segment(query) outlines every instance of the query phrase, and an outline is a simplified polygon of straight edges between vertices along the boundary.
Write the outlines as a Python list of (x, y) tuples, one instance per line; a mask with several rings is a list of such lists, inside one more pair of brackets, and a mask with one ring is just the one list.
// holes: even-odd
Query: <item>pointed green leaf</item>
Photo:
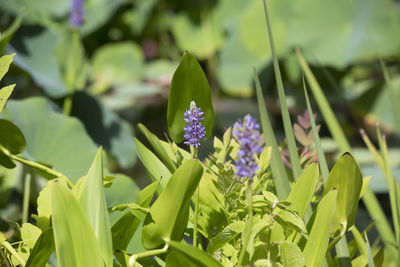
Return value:
[(284, 166), (280, 153), (273, 129), (267, 111), (259, 79), (257, 73), (254, 68), (254, 74), (255, 84), (257, 96), (257, 100), (259, 108), (261, 123), (265, 140), (265, 144), (272, 147), (271, 162), (271, 166), (277, 194), (280, 199), (286, 199), (289, 194), (290, 190), (289, 179)]
[(10, 55), (5, 55), (1, 57), (0, 58), (0, 80), (2, 79), (9, 69), (10, 66), (13, 60), (15, 53)]
[(317, 182), (318, 182), (319, 174), (318, 163), (314, 163), (309, 165), (305, 171), (301, 175), (292, 189), (287, 199), (295, 207), (298, 212), (300, 217), (303, 218), (306, 212), (306, 210), (309, 205), (314, 193)]
[(353, 157), (348, 153), (346, 153), (336, 162), (329, 175), (324, 188), (323, 197), (332, 189), (336, 187), (338, 198), (332, 224), (331, 232), (340, 231), (341, 235), (354, 224), (360, 194), (362, 186), (362, 176), (359, 168)]
[(331, 189), (322, 199), (317, 208), (315, 220), (305, 247), (303, 251), (305, 260), (305, 266), (322, 266), (323, 261), (325, 257), (327, 251), (331, 225), (336, 204), (337, 192), (335, 189)]
[(214, 259), (214, 258), (203, 251), (199, 249), (184, 243), (177, 242), (172, 240), (168, 242), (168, 243), (170, 247), (182, 254), (194, 264), (194, 266), (213, 267), (221, 267), (222, 265)]
[(49, 228), (41, 233), (34, 246), (33, 249), (30, 254), (25, 266), (28, 267), (34, 267), (45, 266), (52, 253), (54, 252), (55, 248), (53, 232), (53, 229)]
[(99, 243), (106, 266), (112, 266), (112, 242), (110, 224), (109, 218), (103, 186), (103, 174), (102, 151), (100, 147), (91, 166), (84, 182), (80, 199), (80, 202), (91, 224), (97, 239)]
[(67, 267), (74, 266), (78, 267), (95, 266), (103, 266), (104, 264), (101, 250), (89, 220), (84, 211), (69, 189), (64, 185), (56, 181), (51, 182), (50, 191), (51, 208), (53, 228), (57, 259), (58, 266), (63, 267)]
[(212, 129), (214, 122), (214, 113), (212, 103), (210, 87), (203, 71), (200, 65), (197, 61), (189, 52), (185, 52), (178, 67), (175, 72), (172, 79), (168, 101), (167, 117), (169, 134), (174, 142), (181, 143), (184, 139), (184, 128), (185, 124), (184, 119), (184, 113), (190, 106), (191, 101), (195, 101), (196, 105), (204, 112), (204, 121), (202, 122), (206, 132), (206, 139), (211, 136)]
[(188, 159), (179, 167), (171, 177), (167, 185), (150, 209), (150, 214), (148, 214), (144, 222), (142, 233), (142, 243), (144, 248), (149, 249), (153, 249), (159, 247), (167, 240), (179, 240), (183, 237), (183, 233), (186, 227), (190, 200), (199, 183), (203, 173), (203, 167), (198, 160)]
[(15, 84), (11, 84), (13, 85), (6, 86), (0, 89), (0, 112), (2, 111), (6, 103), (6, 102), (10, 96), (15, 86)]
[(160, 180), (161, 182), (159, 190), (159, 194), (163, 190), (172, 174), (165, 165), (146, 147), (136, 138), (134, 138), (138, 155), (142, 163), (145, 167), (150, 178), (154, 182)]
[(171, 155), (172, 151), (168, 151), (163, 145), (161, 140), (156, 136), (149, 131), (144, 125), (139, 123), (138, 126), (139, 129), (144, 135), (148, 141), (160, 158), (166, 165), (171, 172), (175, 171), (176, 167), (173, 161), (174, 156)]

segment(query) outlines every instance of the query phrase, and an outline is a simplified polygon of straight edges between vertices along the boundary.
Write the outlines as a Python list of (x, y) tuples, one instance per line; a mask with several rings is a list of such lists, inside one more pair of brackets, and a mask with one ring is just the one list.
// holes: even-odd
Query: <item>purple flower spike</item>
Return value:
[(72, 1), (72, 5), (70, 17), (70, 23), (73, 27), (77, 28), (81, 27), (84, 23), (85, 21), (83, 9), (84, 5), (84, 0), (70, 0)]
[(201, 110), (201, 108), (196, 108), (196, 104), (193, 100), (190, 104), (190, 109), (185, 111), (184, 116), (184, 120), (186, 124), (185, 128), (184, 126), (185, 136), (184, 134), (185, 141), (184, 143), (193, 147), (198, 148), (200, 144), (200, 142), (205, 140), (205, 127), (203, 127), (202, 123), (200, 122), (204, 120), (204, 117), (201, 117), (205, 114)]
[(236, 140), (240, 145), (240, 149), (238, 153), (237, 152), (238, 159), (236, 162), (236, 174), (241, 177), (248, 177), (251, 182), (253, 177), (259, 168), (255, 160), (254, 154), (258, 154), (262, 152), (262, 148), (260, 142), (260, 135), (259, 131), (260, 127), (255, 120), (251, 115), (247, 114), (242, 121), (241, 119), (234, 124), (233, 131), (233, 135)]

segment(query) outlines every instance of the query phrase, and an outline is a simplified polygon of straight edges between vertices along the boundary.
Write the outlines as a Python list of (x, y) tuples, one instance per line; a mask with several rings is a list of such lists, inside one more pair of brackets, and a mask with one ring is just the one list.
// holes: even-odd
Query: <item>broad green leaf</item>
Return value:
[(0, 89), (0, 112), (2, 111), (6, 103), (6, 102), (10, 96), (15, 86), (15, 84), (7, 86), (6, 86)]
[(189, 52), (185, 52), (177, 69), (176, 70), (172, 79), (168, 101), (167, 117), (169, 134), (174, 142), (181, 143), (184, 139), (184, 128), (185, 124), (184, 119), (184, 112), (190, 108), (191, 101), (195, 101), (196, 105), (204, 112), (204, 120), (202, 122), (206, 132), (206, 138), (210, 138), (214, 121), (214, 113), (212, 103), (210, 87), (203, 71), (200, 65), (194, 57)]
[(34, 267), (45, 266), (49, 259), (52, 253), (54, 252), (55, 248), (53, 232), (53, 229), (49, 228), (41, 233), (34, 246), (33, 249), (30, 254), (25, 266), (28, 267)]
[(298, 267), (302, 267), (305, 265), (304, 258), (303, 254), (300, 249), (296, 244), (286, 241), (285, 241), (279, 245), (280, 250), (280, 254), (281, 260), (284, 266)]
[(13, 123), (9, 121), (4, 119), (0, 119), (0, 145), (8, 151), (9, 153), (14, 154), (18, 154), (22, 153), (25, 149), (26, 145), (26, 142), (23, 134), (19, 128)]
[[(17, 66), (29, 73), (34, 82), (42, 88), (48, 96), (56, 98), (62, 97), (68, 94), (68, 90), (64, 84), (62, 78), (59, 63), (55, 55), (57, 45), (60, 39), (60, 35), (54, 31), (45, 29), (38, 31), (33, 31), (27, 27), (23, 27), (15, 33), (9, 46), (11, 51), (16, 53), (14, 61)], [(28, 34), (30, 37), (26, 38)]]
[(129, 122), (126, 121), (120, 118), (118, 114), (107, 107), (99, 97), (91, 95), (84, 91), (74, 92), (72, 101), (71, 116), (76, 117), (82, 122), (85, 127), (86, 131), (91, 138), (98, 146), (102, 146), (105, 150), (113, 155), (121, 168), (126, 169), (131, 168), (137, 159), (135, 144), (132, 139), (134, 132)]
[(100, 247), (105, 265), (111, 267), (113, 263), (112, 258), (112, 243), (110, 223), (106, 202), (103, 186), (103, 172), (102, 149), (101, 147), (97, 153), (91, 166), (84, 182), (80, 199), (80, 203), (84, 210), (91, 224)]
[(354, 224), (357, 211), (358, 203), (359, 198), (362, 186), (362, 175), (358, 166), (353, 157), (348, 153), (342, 156), (336, 163), (332, 169), (325, 184), (323, 195), (324, 196), (334, 188), (336, 188), (338, 196), (336, 207), (331, 228), (331, 233), (334, 233), (339, 230), (341, 235)]
[(144, 56), (139, 46), (133, 42), (119, 42), (121, 43), (107, 44), (96, 50), (93, 59), (93, 73), (95, 81), (93, 90), (97, 92), (101, 92), (107, 89), (111, 86), (118, 86), (141, 79), (142, 74), (142, 66), (144, 62)]
[(222, 30), (219, 25), (215, 23), (215, 18), (212, 16), (202, 16), (201, 20), (200, 25), (194, 24), (186, 14), (181, 14), (176, 17), (173, 21), (172, 26), (172, 33), (181, 51), (189, 50), (197, 57), (201, 59), (205, 59), (213, 56), (222, 45), (224, 41), (224, 35)]
[(146, 147), (136, 138), (134, 138), (138, 155), (142, 163), (145, 167), (150, 178), (154, 182), (160, 180), (160, 184), (159, 193), (164, 189), (168, 181), (171, 176), (171, 174), (167, 167)]
[(18, 101), (10, 100), (1, 115), (11, 120), (18, 126), (25, 137), (27, 145), (26, 153), (28, 158), (51, 165), (56, 170), (66, 175), (73, 182), (87, 173), (87, 169), (91, 163), (97, 150), (96, 146), (87, 134), (81, 122), (74, 118), (71, 118), (54, 111), (55, 107), (46, 99), (39, 97), (32, 97), (28, 99)]
[(287, 199), (295, 207), (298, 212), (300, 217), (303, 218), (306, 212), (307, 207), (309, 206), (315, 190), (316, 185), (319, 179), (319, 169), (317, 163), (312, 163), (314, 164), (309, 165), (305, 171), (301, 175), (292, 189)]
[(199, 161), (192, 159), (188, 159), (177, 169), (171, 177), (167, 185), (150, 209), (150, 214), (148, 214), (144, 222), (142, 233), (142, 243), (145, 249), (153, 249), (159, 247), (167, 240), (181, 240), (183, 233), (186, 228), (187, 220), (184, 215), (188, 216), (189, 206), (189, 202), (199, 183), (203, 172), (203, 167)]
[[(137, 216), (139, 215), (130, 210), (122, 216), (119, 220), (114, 223), (111, 230), (112, 231), (113, 247), (114, 250), (126, 250), (141, 221)], [(137, 197), (136, 202), (140, 207), (147, 208), (149, 205), (158, 187), (159, 187), (160, 182), (159, 180), (151, 184), (141, 191), (139, 193)]]
[(337, 192), (334, 188), (326, 194), (319, 203), (317, 207), (315, 220), (308, 239), (303, 252), (306, 266), (322, 266), (323, 261), (325, 257), (327, 251), (330, 234), (331, 225), (336, 204), (337, 198)]
[(225, 211), (225, 201), (224, 197), (217, 188), (215, 185), (219, 178), (212, 175), (207, 172), (204, 172), (199, 185), (200, 192), (199, 201), (199, 213), (203, 216), (199, 216), (198, 220), (199, 230), (205, 237), (210, 238), (214, 236), (216, 231), (217, 232), (221, 231), (226, 225), (228, 221)]
[(286, 199), (289, 194), (290, 190), (289, 179), (284, 166), (275, 136), (269, 117), (266, 107), (264, 99), (260, 82), (255, 69), (254, 70), (254, 74), (255, 84), (260, 115), (262, 128), (266, 145), (272, 147), (271, 162), (271, 166), (277, 194), (280, 199)]
[(50, 190), (51, 207), (53, 228), (58, 266), (62, 267), (77, 266), (75, 267), (98, 266), (103, 266), (104, 264), (102, 253), (90, 222), (83, 209), (70, 191), (63, 185), (55, 181), (51, 183)]
[(223, 266), (219, 263), (212, 257), (203, 251), (187, 244), (174, 241), (170, 240), (168, 243), (170, 247), (181, 254), (182, 254), (188, 258), (194, 264), (196, 264), (193, 266), (215, 267), (219, 267)]

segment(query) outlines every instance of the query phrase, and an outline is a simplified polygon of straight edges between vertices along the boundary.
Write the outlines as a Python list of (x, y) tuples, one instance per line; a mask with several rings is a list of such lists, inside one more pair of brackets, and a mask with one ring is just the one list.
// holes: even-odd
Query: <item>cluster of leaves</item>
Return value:
[[(138, 155), (149, 174), (152, 183), (137, 194), (136, 201), (110, 205), (106, 199), (106, 189), (115, 187), (113, 178), (104, 176), (103, 170), (102, 149), (98, 151), (86, 175), (73, 183), (64, 175), (42, 164), (23, 158), (19, 154), (24, 151), (25, 139), (12, 122), (4, 120), (16, 128), (2, 144), (3, 157), (12, 163), (18, 161), (39, 171), (50, 180), (40, 193), (37, 202), (37, 214), (31, 215), (37, 224), (25, 223), (19, 228), (22, 240), (12, 246), (2, 233), (1, 240), (1, 255), (8, 264), (27, 266), (41, 266), (57, 262), (57, 266), (164, 266), (229, 266), (253, 264), (257, 266), (320, 266), (325, 260), (331, 266), (339, 266), (341, 258), (330, 258), (330, 249), (343, 238), (347, 230), (353, 228), (359, 200), (367, 186), (368, 180), (363, 179), (359, 168), (350, 154), (344, 154), (335, 164), (324, 183), (324, 191), (317, 190), (317, 185), (321, 178), (317, 164), (308, 162), (300, 176), (294, 180), (287, 197), (279, 197), (272, 161), (273, 147), (265, 146), (257, 161), (260, 168), (252, 183), (240, 179), (233, 173), (238, 145), (232, 136), (230, 127), (221, 140), (214, 137), (214, 152), (203, 163), (171, 141), (162, 141), (141, 124), (139, 128), (153, 149), (154, 153), (135, 138)], [(213, 113), (209, 87), (197, 84), (207, 84), (204, 74), (194, 57), (186, 52), (174, 76), (169, 105), (179, 98), (188, 105), (169, 107), (168, 118), (172, 140), (181, 139), (183, 120), (175, 120), (177, 114), (182, 114), (192, 100), (197, 101), (206, 114), (210, 114), (211, 121), (205, 124), (207, 132), (211, 132)], [(369, 247), (358, 230), (353, 231), (357, 234), (356, 243), (348, 259), (359, 266), (370, 264), (382, 265), (383, 256), (382, 249)], [(145, 252), (128, 253), (130, 242), (139, 242), (134, 236), (139, 237)], [(197, 227), (202, 239), (202, 244), (189, 244), (184, 240), (195, 240)], [(114, 212), (120, 212), (112, 224), (110, 218)], [(185, 86), (185, 97), (178, 93)], [(191, 203), (199, 208), (196, 215)], [(11, 148), (17, 145), (21, 147), (18, 151)], [(196, 189), (200, 197), (194, 197)], [(6, 161), (1, 161), (2, 166), (6, 166)], [(311, 206), (314, 198), (319, 199)], [(150, 203), (156, 194), (156, 201)]]

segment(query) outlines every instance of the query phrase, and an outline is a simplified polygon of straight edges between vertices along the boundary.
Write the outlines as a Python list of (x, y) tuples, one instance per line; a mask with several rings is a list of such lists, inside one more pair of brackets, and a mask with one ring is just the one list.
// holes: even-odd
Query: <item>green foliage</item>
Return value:
[(50, 197), (52, 218), (55, 246), (57, 257), (58, 266), (85, 266), (94, 265), (99, 266), (103, 265), (103, 260), (102, 251), (98, 242), (96, 239), (95, 233), (87, 216), (77, 200), (69, 189), (64, 185), (59, 182), (55, 181), (51, 183), (50, 190)]
[(185, 123), (183, 119), (185, 111), (189, 109), (191, 101), (195, 101), (196, 105), (204, 112), (204, 120), (203, 124), (206, 132), (206, 138), (210, 138), (214, 121), (214, 114), (211, 97), (210, 87), (205, 75), (196, 59), (188, 52), (185, 52), (178, 67), (175, 72), (171, 83), (170, 94), (168, 100), (168, 106), (167, 117), (169, 134), (174, 142), (181, 143), (184, 139), (184, 127)]
[[(189, 201), (200, 181), (204, 169), (198, 161), (190, 159), (184, 162), (174, 173), (171, 177), (167, 185), (150, 209), (150, 212), (145, 219), (142, 234), (142, 242), (145, 249), (154, 249), (171, 240), (181, 240), (186, 227), (189, 213)], [(178, 190), (181, 194), (177, 194)]]

